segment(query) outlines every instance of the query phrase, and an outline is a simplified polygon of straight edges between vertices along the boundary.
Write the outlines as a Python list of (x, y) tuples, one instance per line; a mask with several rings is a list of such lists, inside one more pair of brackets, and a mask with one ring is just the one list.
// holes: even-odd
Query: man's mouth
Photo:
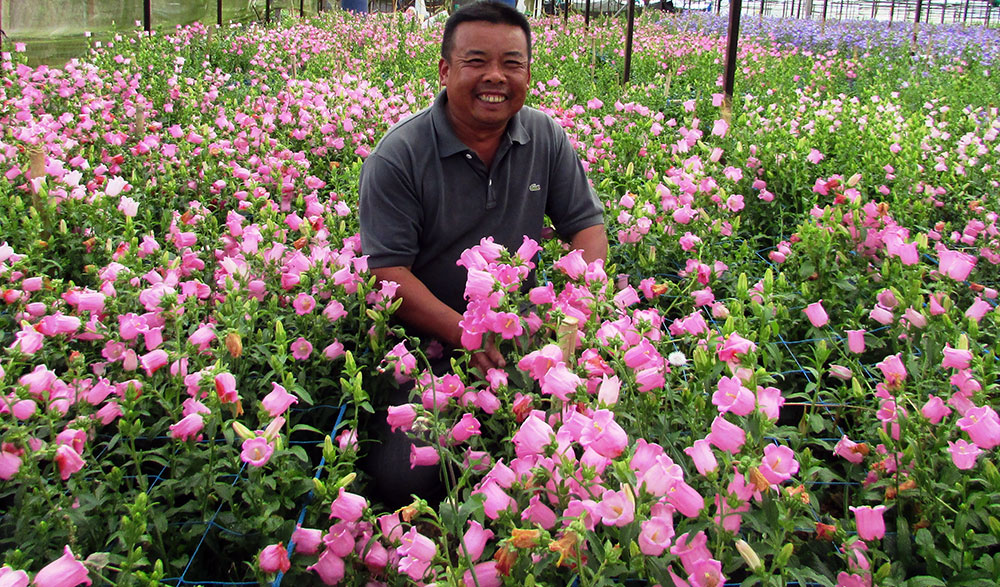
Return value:
[(487, 93), (483, 93), (478, 95), (478, 99), (490, 103), (500, 103), (506, 100), (506, 96), (499, 94)]

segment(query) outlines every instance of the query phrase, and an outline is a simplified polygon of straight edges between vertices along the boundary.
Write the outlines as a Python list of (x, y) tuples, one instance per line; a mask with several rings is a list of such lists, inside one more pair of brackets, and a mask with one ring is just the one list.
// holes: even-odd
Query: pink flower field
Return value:
[[(440, 26), (423, 27), (403, 14), (357, 17), (338, 12), (272, 26), (186, 27), (150, 36), (123, 33), (60, 68), (29, 68), (18, 51), (0, 59), (0, 553), (0, 585), (312, 584), (375, 585), (979, 585), (1000, 583), (999, 414), (1000, 119), (996, 29), (922, 26), (914, 43), (911, 28), (754, 19), (744, 23), (731, 114), (723, 109), (724, 20), (705, 15), (644, 14), (637, 23), (631, 82), (623, 87), (623, 24), (610, 18), (585, 27), (582, 17), (536, 21), (529, 104), (549, 114), (566, 130), (606, 208), (610, 259), (590, 264), (555, 238), (508, 251), (488, 239), (466, 252), (465, 352), (444, 375), (428, 371), (441, 346), (408, 333), (394, 320), (396, 283), (376, 282), (359, 247), (356, 186), (361, 163), (391, 124), (427, 106), (435, 96)], [(410, 466), (440, 468), (448, 497), (389, 511), (371, 499), (357, 460), (369, 444), (369, 415), (378, 399), (412, 381), (411, 403), (389, 410), (388, 424), (427, 442), (412, 452)], [(482, 374), (468, 359), (491, 336), (509, 364)], [(521, 288), (534, 269), (538, 284)]]

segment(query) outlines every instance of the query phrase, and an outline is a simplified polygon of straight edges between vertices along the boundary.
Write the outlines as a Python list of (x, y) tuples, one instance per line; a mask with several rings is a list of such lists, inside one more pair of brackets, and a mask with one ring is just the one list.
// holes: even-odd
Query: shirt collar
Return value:
[[(431, 115), (439, 153), (442, 158), (469, 151), (469, 147), (462, 142), (453, 132), (446, 110), (447, 96), (446, 90), (441, 90), (431, 107)], [(530, 137), (522, 122), (522, 112), (518, 111), (507, 125), (506, 136), (511, 143), (525, 144), (530, 142)]]

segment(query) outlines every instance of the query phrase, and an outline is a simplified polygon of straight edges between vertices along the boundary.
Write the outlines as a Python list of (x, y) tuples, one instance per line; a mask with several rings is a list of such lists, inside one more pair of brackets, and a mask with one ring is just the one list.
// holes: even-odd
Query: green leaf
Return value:
[(294, 393), (299, 397), (303, 399), (306, 403), (310, 405), (314, 405), (314, 401), (311, 394), (303, 387), (297, 384), (294, 388)]
[(819, 433), (823, 431), (825, 427), (825, 422), (823, 418), (820, 414), (812, 414), (809, 418), (809, 423), (810, 427), (814, 433)]
[(300, 445), (295, 445), (288, 450), (297, 457), (301, 461), (308, 464), (310, 460), (304, 448)]
[(905, 585), (908, 587), (938, 587), (946, 585), (942, 580), (931, 576), (922, 575), (922, 576), (913, 577), (906, 581)]
[(925, 550), (930, 551), (934, 549), (934, 541), (931, 532), (926, 528), (921, 528), (916, 531), (915, 540), (916, 544)]
[(312, 426), (305, 424), (298, 424), (291, 428), (291, 433), (306, 432), (310, 432), (314, 433), (319, 436), (325, 435), (326, 433)]

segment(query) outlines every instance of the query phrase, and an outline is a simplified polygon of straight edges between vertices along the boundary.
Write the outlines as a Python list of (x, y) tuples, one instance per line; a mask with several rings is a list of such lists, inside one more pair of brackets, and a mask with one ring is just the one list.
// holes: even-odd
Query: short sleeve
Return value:
[(375, 151), (367, 158), (362, 167), (359, 182), (359, 217), (362, 253), (368, 256), (369, 267), (412, 266), (419, 249), (418, 245), (422, 216), (421, 205), (411, 176)]
[(580, 230), (604, 223), (602, 203), (590, 184), (579, 158), (562, 128), (553, 120), (549, 119), (549, 130), (552, 143), (550, 170), (550, 191), (546, 211), (561, 239), (568, 241)]

